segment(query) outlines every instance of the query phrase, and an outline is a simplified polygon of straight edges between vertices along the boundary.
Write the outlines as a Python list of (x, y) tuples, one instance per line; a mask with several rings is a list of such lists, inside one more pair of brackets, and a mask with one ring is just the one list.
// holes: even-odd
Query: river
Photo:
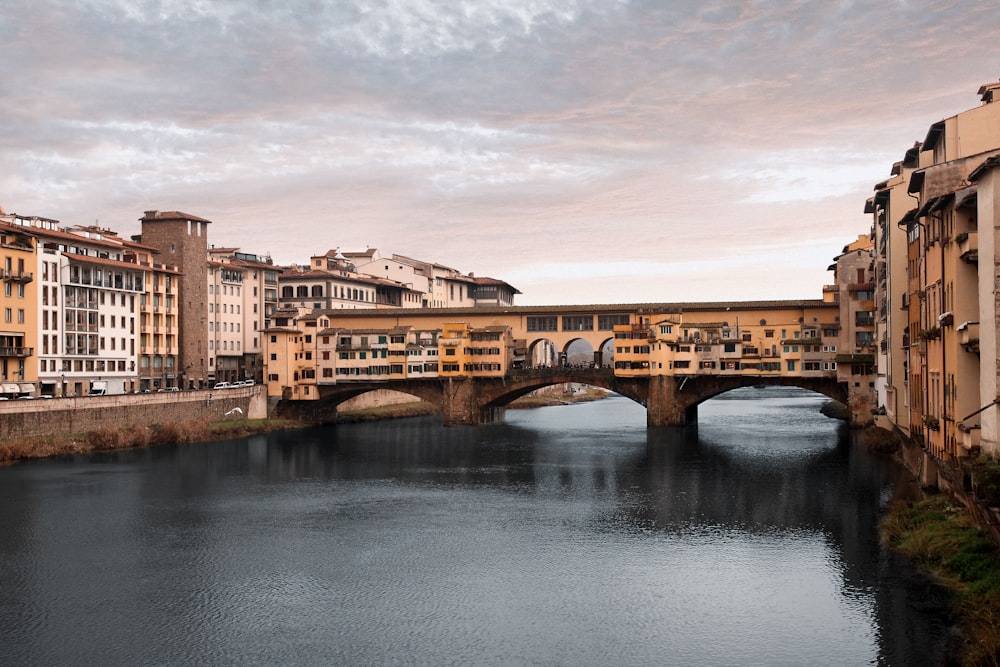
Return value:
[(617, 396), (593, 403), (507, 412), (506, 424), (445, 428), (433, 417), (309, 429), (201, 445), (181, 445), (25, 462), (0, 470), (0, 658), (3, 665), (795, 665), (939, 665), (947, 627), (939, 613), (925, 610), (924, 589), (900, 574), (899, 564), (877, 544), (877, 517), (901, 478), (898, 468), (860, 450), (840, 423), (818, 413), (824, 398), (796, 389), (737, 390), (701, 405), (696, 429), (646, 429), (644, 408)]

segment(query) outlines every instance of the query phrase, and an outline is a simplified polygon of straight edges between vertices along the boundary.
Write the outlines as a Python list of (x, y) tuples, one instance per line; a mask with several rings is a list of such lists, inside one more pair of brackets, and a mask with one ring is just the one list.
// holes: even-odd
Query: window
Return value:
[(557, 317), (553, 316), (539, 316), (533, 317), (529, 316), (526, 321), (527, 331), (531, 331), (535, 332), (540, 331), (557, 331)]
[(612, 331), (615, 325), (627, 325), (630, 323), (628, 314), (620, 314), (618, 315), (598, 315), (598, 329), (601, 331)]
[(594, 319), (592, 315), (587, 315), (585, 316), (563, 316), (562, 320), (563, 324), (563, 331), (593, 331), (594, 323)]

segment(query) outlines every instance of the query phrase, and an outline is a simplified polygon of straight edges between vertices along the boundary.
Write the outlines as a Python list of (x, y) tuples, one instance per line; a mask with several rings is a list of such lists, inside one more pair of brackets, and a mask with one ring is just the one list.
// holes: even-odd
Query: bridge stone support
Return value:
[(442, 420), (444, 426), (480, 424), (480, 409), (478, 393), (479, 381), (469, 378), (449, 378), (441, 383), (443, 393), (441, 401)]
[(672, 376), (659, 375), (649, 377), (649, 383), (647, 409), (647, 426), (684, 426), (696, 423), (697, 417), (697, 403), (692, 403), (686, 400), (680, 393), (681, 384), (685, 379)]

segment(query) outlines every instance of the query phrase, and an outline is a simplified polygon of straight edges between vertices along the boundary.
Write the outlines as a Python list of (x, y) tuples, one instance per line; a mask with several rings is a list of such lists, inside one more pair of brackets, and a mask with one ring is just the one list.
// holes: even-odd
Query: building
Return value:
[[(982, 452), (1000, 454), (997, 407), (998, 387), (995, 344), (998, 321), (995, 303), (995, 255), (992, 234), (979, 235), (981, 229), (992, 230), (998, 221), (994, 203), (992, 166), (1000, 153), (1000, 107), (994, 101), (1000, 82), (980, 87), (981, 105), (930, 125), (923, 141), (916, 144), (892, 170), (892, 177), (879, 185), (865, 208), (873, 217), (873, 234), (876, 241), (876, 303), (885, 305), (885, 318), (878, 310), (879, 375), (884, 378), (885, 426), (896, 428), (922, 444), (932, 461), (951, 461)], [(925, 469), (926, 482), (934, 482), (937, 470), (930, 464)]]
[[(263, 381), (263, 348), (261, 331), (271, 325), (270, 319), (278, 306), (278, 278), (282, 269), (274, 266), (271, 257), (242, 252), (237, 248), (209, 248), (210, 267), (209, 274), (210, 285), (208, 294), (218, 296), (225, 291), (221, 281), (225, 271), (240, 271), (240, 283), (234, 286), (242, 299), (236, 305), (237, 314), (242, 314), (242, 321), (232, 321), (231, 313), (222, 312), (210, 302), (209, 306), (210, 314), (209, 332), (226, 334), (227, 325), (230, 330), (228, 350), (224, 339), (210, 344), (218, 355), (220, 343), (224, 354), (228, 353), (227, 367), (222, 374), (216, 364), (216, 380), (230, 381), (252, 379), (259, 383)], [(231, 348), (234, 343), (239, 354), (234, 354)]]
[[(3, 263), (0, 269), (0, 281), (3, 285), (3, 291), (0, 301), (3, 317), (2, 330), (0, 334), (0, 395), (6, 398), (16, 398), (23, 395), (34, 395), (39, 390), (37, 386), (39, 363), (36, 353), (36, 345), (40, 338), (38, 327), (38, 319), (40, 296), (36, 274), (38, 267), (38, 239), (4, 218), (8, 217), (0, 210), (0, 253)], [(50, 344), (58, 345), (58, 340), (53, 340), (46, 334), (45, 342), (47, 350)], [(46, 274), (51, 265), (45, 264)]]
[[(176, 275), (176, 270), (170, 267), (154, 268), (152, 262), (140, 262), (138, 257), (149, 258), (154, 250), (122, 239), (113, 231), (95, 226), (60, 228), (58, 221), (32, 216), (4, 215), (4, 224), (19, 234), (32, 237), (36, 246), (31, 282), (38, 278), (30, 314), (17, 312), (15, 318), (37, 323), (35, 336), (37, 392), (45, 396), (86, 394), (98, 383), (112, 394), (139, 390), (138, 345), (141, 326), (139, 321), (149, 273)], [(161, 358), (170, 355), (164, 348)]]
[(398, 308), (405, 303), (417, 301), (417, 293), (407, 286), (390, 279), (382, 278), (359, 272), (355, 264), (338, 251), (331, 251), (325, 255), (313, 256), (308, 267), (295, 266), (289, 267), (279, 276), (279, 304), (284, 307), (293, 306), (303, 310), (320, 309)]
[(856, 412), (852, 417), (853, 422), (859, 424), (870, 423), (879, 406), (876, 388), (877, 377), (875, 351), (877, 346), (875, 299), (874, 242), (870, 234), (858, 235), (857, 240), (845, 246), (829, 268), (834, 272), (835, 284), (824, 287), (824, 299), (830, 298), (840, 306), (839, 322), (840, 326), (839, 351), (835, 359), (838, 380), (848, 386), (849, 403)]
[(244, 315), (244, 269), (228, 262), (208, 261), (208, 351), (208, 375), (210, 383), (244, 381), (252, 376), (244, 361), (244, 333), (243, 329)]
[(210, 359), (208, 321), (208, 226), (211, 221), (178, 211), (164, 212), (149, 209), (140, 220), (141, 228), (140, 242), (159, 251), (165, 262), (177, 267), (180, 273), (178, 320), (179, 333), (178, 348), (178, 386), (185, 389), (209, 386), (214, 377), (214, 370), (209, 365)]
[(179, 315), (181, 274), (176, 267), (155, 262), (155, 251), (151, 248), (132, 242), (124, 242), (127, 247), (125, 257), (148, 269), (144, 274), (144, 287), (139, 302), (138, 345), (138, 390), (151, 392), (173, 387), (180, 387), (179, 370), (179, 348), (180, 332)]
[(403, 255), (395, 254), (388, 258), (381, 256), (377, 249), (369, 248), (362, 252), (344, 252), (341, 256), (365, 273), (391, 280), (408, 288), (397, 305), (403, 307), (448, 308), (513, 305), (515, 295), (520, 293), (516, 288), (501, 280), (485, 277), (477, 277), (470, 273), (466, 275), (455, 269), (443, 265), (414, 259)]
[(905, 152), (904, 159), (894, 164), (891, 170), (891, 177), (875, 186), (875, 195), (866, 202), (865, 212), (873, 216), (872, 236), (875, 246), (876, 363), (876, 388), (877, 424), (889, 430), (896, 429), (905, 436), (909, 436), (910, 411), (908, 354), (901, 352), (909, 349), (909, 321), (902, 313), (910, 309), (910, 291), (908, 274), (909, 252), (908, 234), (904, 220), (910, 215), (915, 200), (906, 192), (910, 176), (919, 166), (920, 142)]

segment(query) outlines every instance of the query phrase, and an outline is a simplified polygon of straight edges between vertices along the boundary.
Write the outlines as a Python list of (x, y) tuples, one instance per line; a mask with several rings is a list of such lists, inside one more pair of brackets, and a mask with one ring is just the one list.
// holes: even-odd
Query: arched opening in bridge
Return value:
[(589, 341), (581, 338), (577, 338), (569, 342), (565, 347), (562, 354), (563, 365), (573, 368), (585, 368), (598, 366), (598, 356)]
[[(806, 378), (786, 377), (760, 378), (732, 376), (678, 378), (670, 396), (662, 396), (660, 407), (669, 416), (664, 425), (691, 425), (702, 422), (701, 407), (709, 404), (704, 414), (710, 419), (719, 403), (738, 401), (750, 411), (766, 409), (768, 405), (787, 399), (800, 404), (804, 399), (814, 405), (814, 412), (840, 419), (848, 420), (851, 416), (846, 408), (846, 391), (832, 378)], [(766, 403), (757, 403), (755, 399), (761, 399)]]
[(358, 411), (391, 406), (400, 406), (421, 403), (422, 399), (416, 395), (387, 389), (377, 389), (356, 395), (341, 402), (337, 406), (337, 413), (341, 414)]
[(527, 355), (529, 368), (554, 368), (559, 366), (560, 356), (560, 352), (555, 344), (551, 341), (547, 339), (539, 339), (532, 342)]

